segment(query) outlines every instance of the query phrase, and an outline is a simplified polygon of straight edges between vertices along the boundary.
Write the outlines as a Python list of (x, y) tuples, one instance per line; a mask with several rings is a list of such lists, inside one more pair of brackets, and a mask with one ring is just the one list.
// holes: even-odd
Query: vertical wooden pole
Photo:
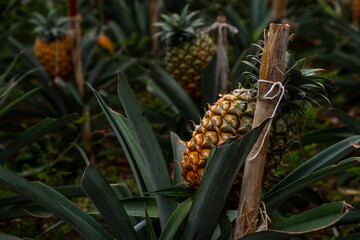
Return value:
[(78, 90), (80, 97), (84, 97), (84, 81), (82, 68), (81, 55), (80, 47), (81, 37), (80, 21), (80, 17), (77, 13), (77, 5), (76, 0), (69, 0), (69, 5), (70, 29), (73, 34), (72, 37), (72, 55), (74, 68), (75, 78), (78, 89)]
[(151, 42), (151, 54), (154, 55), (155, 55), (158, 49), (158, 42), (157, 38), (152, 37), (158, 32), (158, 27), (153, 25), (155, 24), (154, 23), (158, 22), (158, 17), (159, 11), (158, 0), (151, 0), (151, 10), (150, 8), (151, 14), (150, 12), (151, 18), (151, 37), (152, 35)]
[[(69, 7), (70, 29), (73, 34), (72, 37), (72, 55), (74, 67), (75, 79), (78, 90), (79, 95), (81, 98), (84, 97), (84, 77), (82, 69), (81, 51), (80, 47), (81, 39), (80, 16), (77, 13), (77, 0), (69, 0)], [(93, 155), (89, 144), (91, 140), (91, 123), (90, 110), (90, 106), (88, 103), (84, 108), (82, 113), (85, 115), (85, 119), (82, 125), (82, 140), (85, 145), (85, 150), (89, 157), (92, 162), (93, 160)]]
[[(218, 55), (218, 68), (219, 88), (219, 93), (228, 93), (229, 90), (227, 77), (228, 67), (227, 61), (228, 61), (227, 57), (225, 55), (226, 59), (221, 59), (221, 56)], [(224, 54), (228, 54), (226, 53), (227, 49), (227, 29), (226, 27), (222, 27), (218, 34), (218, 44), (222, 44), (222, 46), (218, 46), (218, 48), (222, 48), (224, 52)], [(217, 16), (217, 18), (216, 22), (220, 23), (221, 24), (226, 24), (227, 21), (225, 16)], [(225, 64), (224, 60), (225, 61), (227, 62)]]
[(273, 0), (272, 2), (272, 6), (274, 13), (274, 19), (276, 20), (280, 19), (285, 16), (286, 8), (287, 4), (287, 0)]
[[(234, 231), (233, 240), (237, 239), (245, 235), (256, 231), (256, 227), (260, 204), (260, 197), (268, 143), (269, 134), (265, 134), (268, 126), (266, 126), (256, 142), (245, 163), (239, 203), (239, 210)], [(286, 24), (271, 24), (268, 32), (265, 36), (265, 43), (260, 71), (260, 79), (275, 82), (282, 82), (284, 78), (286, 65), (286, 54), (288, 43), (289, 31), (290, 27)], [(271, 117), (276, 106), (279, 96), (272, 100), (265, 100), (264, 95), (268, 93), (273, 84), (261, 82), (258, 88), (258, 95), (254, 119), (252, 127), (254, 128), (258, 126), (267, 118)], [(271, 96), (276, 95), (271, 93)], [(256, 155), (256, 158), (251, 158)]]
[(360, 0), (353, 0), (352, 3), (352, 20), (355, 25), (360, 26)]

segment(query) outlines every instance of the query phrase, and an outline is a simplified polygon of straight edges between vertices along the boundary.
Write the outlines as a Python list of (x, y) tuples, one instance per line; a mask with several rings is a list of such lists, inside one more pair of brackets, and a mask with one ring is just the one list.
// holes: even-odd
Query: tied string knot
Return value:
[[(264, 135), (260, 146), (257, 151), (255, 155), (248, 159), (251, 160), (252, 160), (256, 158), (260, 152), (263, 147), (265, 140), (270, 131), (272, 122), (280, 103), (285, 91), (285, 89), (281, 82), (273, 82), (266, 80), (261, 79), (257, 81), (260, 83), (262, 82), (265, 83), (272, 84), (271, 88), (269, 90), (263, 97), (264, 100), (273, 100), (277, 97), (280, 96), (276, 103), (275, 107), (271, 116), (271, 120), (269, 121), (268, 126)], [(274, 94), (272, 96), (268, 96), (276, 89), (274, 88), (278, 87), (278, 91)]]
[(212, 24), (212, 25), (204, 27), (200, 29), (201, 32), (206, 33), (210, 32), (210, 31), (218, 29), (218, 37), (217, 56), (218, 60), (217, 61), (217, 67), (219, 72), (220, 86), (221, 89), (225, 89), (226, 87), (227, 76), (227, 72), (229, 69), (227, 53), (225, 48), (224, 35), (222, 31), (224, 27), (225, 28), (229, 29), (234, 34), (238, 33), (238, 29), (230, 24), (218, 22), (216, 22)]

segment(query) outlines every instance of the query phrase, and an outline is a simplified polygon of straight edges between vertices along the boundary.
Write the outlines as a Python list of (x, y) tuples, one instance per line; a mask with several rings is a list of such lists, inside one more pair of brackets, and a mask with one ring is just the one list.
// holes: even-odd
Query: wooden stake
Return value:
[(354, 24), (358, 26), (360, 26), (360, 0), (353, 0), (352, 3), (352, 19)]
[(272, 7), (274, 11), (274, 19), (276, 20), (280, 19), (285, 16), (286, 8), (287, 4), (287, 0), (273, 0), (272, 3)]
[(77, 13), (77, 9), (76, 0), (69, 0), (69, 14), (70, 20), (69, 24), (70, 30), (73, 34), (72, 35), (72, 54), (74, 69), (76, 84), (77, 84), (78, 90), (80, 97), (84, 97), (84, 80), (82, 68), (81, 55), (80, 47), (81, 39), (80, 18), (80, 17)]
[[(158, 31), (158, 27), (153, 25), (155, 24), (154, 23), (158, 22), (159, 7), (158, 0), (151, 0), (151, 10), (150, 8), (151, 14), (151, 36), (154, 36)], [(155, 55), (158, 49), (158, 39), (152, 37), (151, 42), (152, 46), (151, 47), (151, 54), (154, 55)]]
[[(218, 66), (219, 89), (219, 93), (225, 94), (224, 93), (229, 93), (229, 86), (227, 78), (228, 68), (228, 64), (224, 64), (224, 63), (220, 61), (228, 61), (227, 56), (226, 59), (219, 59)], [(227, 45), (227, 29), (226, 27), (222, 27), (220, 32), (219, 30), (218, 40), (218, 44), (222, 44), (222, 48), (225, 52), (226, 55)], [(216, 22), (220, 23), (221, 24), (226, 24), (227, 21), (225, 16), (217, 16), (217, 18)], [(220, 58), (220, 56), (217, 57)], [(220, 47), (219, 45), (218, 48)]]
[[(266, 126), (256, 142), (245, 163), (239, 203), (239, 210), (234, 231), (233, 240), (237, 239), (245, 235), (256, 231), (256, 227), (260, 204), (260, 196), (266, 157), (269, 134), (265, 134), (268, 126)], [(274, 82), (283, 81), (285, 73), (286, 61), (286, 52), (288, 44), (289, 31), (290, 27), (286, 24), (270, 24), (269, 34), (265, 35), (265, 43), (260, 71), (260, 79)], [(273, 84), (259, 82), (258, 95), (253, 125), (253, 128), (257, 127), (266, 119), (272, 116), (279, 97), (272, 100), (264, 100), (264, 95), (268, 93)], [(276, 95), (271, 92), (270, 96)], [(256, 155), (254, 159), (250, 158)]]
[[(72, 38), (72, 56), (74, 67), (75, 79), (78, 90), (79, 95), (81, 98), (84, 97), (84, 77), (82, 67), (81, 53), (80, 46), (81, 40), (80, 15), (77, 14), (77, 5), (76, 0), (69, 0), (69, 14), (70, 22), (69, 26), (72, 33), (73, 33)], [(93, 157), (92, 150), (90, 145), (91, 139), (91, 127), (90, 108), (90, 104), (86, 104), (83, 110), (83, 114), (85, 114), (85, 120), (82, 125), (82, 140), (85, 145), (85, 151), (90, 158), (93, 163)]]

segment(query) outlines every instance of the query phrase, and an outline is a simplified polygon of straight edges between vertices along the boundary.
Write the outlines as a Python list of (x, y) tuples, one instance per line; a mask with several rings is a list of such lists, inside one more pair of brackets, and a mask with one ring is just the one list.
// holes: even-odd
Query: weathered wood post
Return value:
[[(276, 109), (277, 104), (281, 95), (282, 85), (277, 86), (273, 85), (278, 82), (282, 83), (285, 74), (286, 62), (286, 53), (288, 44), (289, 32), (290, 27), (286, 24), (271, 24), (269, 30), (265, 36), (265, 43), (262, 57), (262, 61), (260, 71), (260, 79), (255, 114), (252, 127), (254, 128), (260, 125), (266, 119), (271, 117)], [(269, 122), (255, 144), (246, 161), (244, 171), (239, 204), (239, 210), (234, 231), (233, 239), (238, 239), (244, 235), (252, 233), (256, 231), (257, 220), (259, 212), (260, 202), (260, 197), (268, 143), (269, 136), (268, 132)], [(270, 96), (276, 96), (272, 100)], [(270, 90), (273, 86), (274, 88)]]

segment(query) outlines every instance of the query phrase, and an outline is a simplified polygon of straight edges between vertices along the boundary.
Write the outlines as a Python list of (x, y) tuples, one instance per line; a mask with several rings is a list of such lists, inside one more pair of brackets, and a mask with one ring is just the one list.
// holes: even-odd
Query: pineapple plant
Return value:
[(188, 5), (182, 10), (180, 15), (176, 13), (169, 15), (161, 15), (164, 21), (156, 23), (154, 24), (160, 28), (160, 31), (154, 36), (159, 38), (166, 46), (165, 52), (165, 59), (166, 69), (173, 77), (186, 91), (194, 100), (198, 100), (200, 96), (200, 82), (202, 69), (207, 66), (207, 65), (216, 51), (216, 47), (210, 37), (207, 33), (202, 33), (198, 28), (204, 24), (198, 16), (198, 12), (192, 12), (188, 13)]
[(70, 75), (73, 68), (72, 62), (71, 47), (71, 37), (68, 31), (68, 19), (63, 17), (58, 17), (58, 16), (55, 10), (51, 10), (47, 17), (44, 16), (36, 12), (34, 18), (30, 21), (36, 26), (34, 31), (37, 35), (34, 45), (34, 54), (36, 57), (43, 65), (52, 77), (56, 77), (58, 76), (65, 80), (69, 78)]
[[(183, 153), (182, 167), (183, 185), (196, 193), (199, 186), (211, 148), (220, 145), (230, 138), (239, 137), (251, 130), (256, 105), (257, 87), (256, 82), (253, 88), (248, 89), (241, 86), (230, 93), (222, 96), (215, 104), (209, 105), (207, 110), (199, 125), (195, 125), (192, 137), (186, 144), (186, 147)], [(297, 113), (303, 113), (302, 106), (306, 104), (318, 103), (312, 98), (311, 94), (320, 89), (324, 92), (323, 84), (318, 81), (325, 78), (314, 76), (316, 70), (310, 69), (303, 69), (304, 59), (295, 62), (290, 54), (287, 69), (288, 72), (284, 81), (285, 93), (271, 125), (270, 138), (267, 153), (267, 160), (264, 173), (264, 183), (270, 176), (274, 175), (279, 165), (283, 164), (282, 160), (289, 152), (291, 144), (296, 141), (295, 124), (293, 116)], [(234, 190), (240, 188), (242, 176), (240, 172), (233, 186)], [(327, 99), (326, 96), (319, 91), (315, 94)], [(248, 75), (253, 79), (259, 79), (253, 74)]]

